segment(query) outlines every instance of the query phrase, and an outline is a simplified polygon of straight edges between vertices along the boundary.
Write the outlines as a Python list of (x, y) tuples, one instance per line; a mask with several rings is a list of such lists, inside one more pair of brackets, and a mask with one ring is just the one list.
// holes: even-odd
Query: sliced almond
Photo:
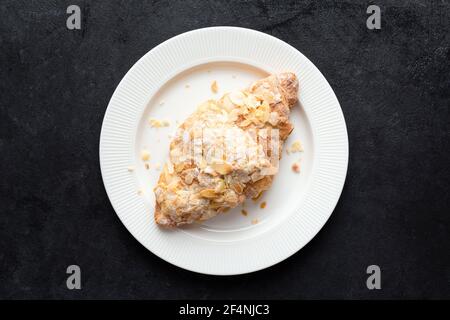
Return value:
[(213, 199), (217, 197), (217, 195), (214, 190), (215, 189), (205, 189), (200, 191), (199, 195), (202, 197), (210, 199)]
[(249, 126), (252, 122), (251, 120), (247, 119), (246, 119), (241, 122), (239, 124), (240, 127), (245, 127)]
[(225, 175), (231, 172), (233, 168), (232, 167), (230, 164), (226, 163), (214, 163), (210, 165), (215, 171), (222, 175)]
[(224, 180), (220, 179), (216, 186), (214, 190), (216, 193), (220, 193), (224, 191), (226, 188), (226, 186)]
[(269, 113), (265, 110), (257, 109), (255, 112), (255, 117), (259, 122), (264, 123), (268, 121), (269, 117)]
[(235, 107), (230, 98), (230, 94), (225, 94), (227, 95), (223, 96), (221, 100), (219, 100), (220, 103), (222, 107), (229, 111), (234, 109)]
[(265, 176), (270, 175), (274, 175), (278, 172), (278, 168), (273, 166), (269, 167), (261, 169), (261, 175)]
[(239, 183), (235, 183), (231, 186), (234, 191), (238, 193), (242, 193), (243, 191), (243, 186)]
[(234, 192), (231, 190), (227, 190), (224, 197), (224, 200), (230, 204), (230, 206), (234, 207), (238, 203), (239, 199), (235, 192)]
[(260, 106), (260, 102), (253, 94), (249, 94), (244, 100), (245, 105), (249, 107), (254, 109)]
[(233, 104), (239, 106), (243, 106), (244, 104), (245, 95), (240, 91), (234, 91), (230, 93), (229, 96), (230, 99)]
[(207, 167), (207, 163), (205, 159), (204, 160), (203, 156), (197, 164), (200, 169), (205, 169)]
[(269, 118), (268, 121), (272, 126), (276, 126), (277, 125), (279, 121), (279, 117), (277, 112), (272, 112), (269, 114)]
[(258, 172), (254, 172), (251, 176), (252, 181), (255, 182), (262, 179), (264, 176), (262, 175)]

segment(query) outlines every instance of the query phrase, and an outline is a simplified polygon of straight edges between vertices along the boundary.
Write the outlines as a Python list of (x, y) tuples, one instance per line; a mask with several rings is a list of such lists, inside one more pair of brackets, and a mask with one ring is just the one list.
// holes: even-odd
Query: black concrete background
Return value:
[[(34, 1), (0, 0), (0, 150), (2, 159), (0, 170), (0, 298), (158, 298), (226, 298), (343, 298), (347, 299), (450, 298), (449, 125), (450, 2), (446, 1), (212, 1), (179, 0), (173, 1)], [(131, 236), (116, 216), (105, 193), (99, 169), (98, 144), (103, 115), (113, 91), (123, 76), (138, 59), (162, 41), (188, 30), (215, 25), (230, 25), (256, 29), (278, 37), (301, 51), (322, 71), (335, 91), (346, 117), (350, 146), (349, 170), (343, 194), (329, 222), (307, 246), (287, 260), (267, 270), (242, 276), (218, 277), (195, 274), (170, 265), (150, 253)], [(66, 266), (77, 263), (82, 269), (82, 291), (66, 290)], [(66, 7), (77, 3), (82, 9), (82, 31), (69, 31), (66, 27)], [(382, 12), (382, 29), (374, 32), (366, 28), (366, 8), (371, 4), (380, 5)], [(382, 270), (382, 290), (369, 291), (366, 287), (366, 266), (378, 264)]]

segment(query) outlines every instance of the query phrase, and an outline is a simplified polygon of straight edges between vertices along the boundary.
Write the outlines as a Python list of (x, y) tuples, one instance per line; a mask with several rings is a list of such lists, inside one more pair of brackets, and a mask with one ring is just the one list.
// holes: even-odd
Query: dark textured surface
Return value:
[[(382, 8), (382, 29), (374, 32), (366, 28), (366, 8), (373, 1), (106, 1), (32, 1), (0, 0), (0, 150), (2, 158), (0, 170), (0, 298), (391, 298), (450, 298), (449, 122), (450, 86), (450, 1), (374, 1)], [(335, 91), (345, 114), (350, 140), (349, 170), (343, 194), (330, 220), (318, 235), (301, 251), (274, 267), (253, 274), (231, 277), (204, 276), (179, 269), (157, 258), (138, 243), (118, 220), (106, 196), (99, 171), (98, 142), (103, 115), (113, 91), (129, 68), (146, 52), (164, 40), (188, 30), (215, 25), (231, 25), (252, 28), (271, 34), (291, 44), (311, 59), (326, 77)], [(82, 291), (68, 291), (65, 286), (65, 269), (70, 263), (82, 266)], [(81, 6), (83, 17), (82, 31), (68, 31), (65, 26), (67, 6), (73, 2)], [(367, 291), (365, 268), (375, 263), (382, 268), (382, 291)]]

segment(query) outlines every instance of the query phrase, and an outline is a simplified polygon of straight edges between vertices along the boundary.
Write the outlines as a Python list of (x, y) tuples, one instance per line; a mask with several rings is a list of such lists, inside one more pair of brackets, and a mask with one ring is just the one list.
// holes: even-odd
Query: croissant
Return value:
[(169, 160), (164, 166), (154, 191), (156, 200), (154, 218), (159, 226), (174, 227), (206, 220), (241, 204), (248, 198), (257, 198), (261, 193), (269, 188), (275, 175), (278, 171), (278, 160), (280, 160), (283, 143), (294, 128), (289, 120), (290, 109), (297, 102), (298, 92), (298, 81), (294, 73), (282, 73), (271, 75), (255, 82), (245, 90), (228, 93), (218, 100), (209, 100), (199, 106), (179, 127), (170, 144)]

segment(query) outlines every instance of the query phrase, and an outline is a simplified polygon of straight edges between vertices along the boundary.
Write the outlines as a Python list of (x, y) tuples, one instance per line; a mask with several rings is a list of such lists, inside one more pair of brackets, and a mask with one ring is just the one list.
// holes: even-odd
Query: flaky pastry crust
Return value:
[[(273, 155), (280, 159), (283, 143), (294, 128), (289, 120), (290, 109), (297, 103), (298, 89), (298, 81), (294, 73), (279, 73), (257, 81), (245, 90), (228, 93), (218, 100), (210, 100), (204, 103), (180, 125), (175, 136), (171, 142), (169, 160), (164, 166), (157, 185), (154, 189), (156, 200), (154, 219), (159, 226), (174, 227), (199, 221), (204, 221), (244, 202), (246, 198), (255, 198), (269, 188), (279, 168), (266, 159)], [(231, 149), (235, 150), (243, 146), (256, 154), (263, 153), (266, 157), (228, 159), (223, 155)], [(277, 129), (280, 144), (275, 151), (267, 147), (269, 143), (257, 143), (263, 140), (272, 142), (274, 129)], [(225, 129), (237, 133), (238, 139), (228, 139), (226, 135), (216, 133)], [(187, 142), (194, 141), (192, 150), (186, 151)], [(220, 156), (206, 158), (212, 151), (219, 152)], [(205, 129), (209, 129), (209, 134), (205, 133)]]

